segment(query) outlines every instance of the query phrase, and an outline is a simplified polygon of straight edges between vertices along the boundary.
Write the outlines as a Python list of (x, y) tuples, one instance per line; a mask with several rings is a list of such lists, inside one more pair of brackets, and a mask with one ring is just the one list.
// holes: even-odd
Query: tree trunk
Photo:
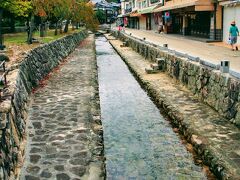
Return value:
[(76, 22), (72, 23), (72, 31), (76, 30), (75, 29), (75, 27), (76, 23), (74, 23)]
[(28, 44), (32, 44), (33, 29), (34, 25), (34, 16), (31, 15), (30, 18), (30, 23), (28, 18), (27, 23), (27, 31), (28, 37), (27, 42)]
[(15, 32), (15, 20), (13, 16), (10, 18), (10, 22), (11, 32)]
[(2, 20), (3, 10), (4, 9), (0, 8), (0, 50), (3, 50), (5, 46), (3, 44), (3, 40), (2, 27)]
[(27, 42), (28, 44), (32, 44), (32, 42), (30, 38), (30, 24), (29, 19), (27, 19), (26, 26), (27, 38)]
[(41, 22), (40, 27), (40, 37), (44, 37), (44, 24), (45, 23)]
[(64, 33), (62, 31), (62, 22), (61, 20), (59, 26), (60, 34)]
[(64, 33), (67, 33), (68, 32), (69, 20), (67, 20), (66, 23), (64, 30)]
[(44, 37), (45, 22), (44, 24), (42, 18), (41, 19), (40, 30), (40, 37)]
[(58, 20), (55, 25), (55, 30), (54, 35), (56, 36), (58, 33)]

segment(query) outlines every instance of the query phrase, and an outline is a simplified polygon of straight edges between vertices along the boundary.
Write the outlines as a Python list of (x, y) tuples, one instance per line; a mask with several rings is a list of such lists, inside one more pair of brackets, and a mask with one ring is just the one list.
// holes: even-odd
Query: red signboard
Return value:
[(166, 13), (165, 11), (165, 18), (171, 17), (170, 16), (170, 14), (168, 10)]

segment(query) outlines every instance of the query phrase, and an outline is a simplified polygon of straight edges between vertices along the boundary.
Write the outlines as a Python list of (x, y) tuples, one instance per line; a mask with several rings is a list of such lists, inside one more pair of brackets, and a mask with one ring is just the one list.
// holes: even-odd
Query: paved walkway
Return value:
[(133, 34), (131, 35), (142, 39), (144, 37), (147, 39), (145, 40), (158, 45), (168, 44), (168, 48), (174, 50), (184, 53), (186, 53), (192, 56), (200, 57), (203, 60), (211, 62), (215, 64), (220, 64), (221, 59), (222, 60), (229, 60), (230, 62), (230, 68), (235, 71), (240, 72), (240, 51), (231, 51), (231, 49), (224, 47), (217, 46), (212, 43), (207, 43), (194, 40), (190, 39), (187, 39), (186, 37), (178, 35), (160, 34), (156, 33), (152, 31), (141, 30), (131, 29), (127, 29), (124, 31), (128, 34)]
[[(145, 89), (152, 93), (153, 97), (159, 105), (164, 107), (169, 116), (175, 121), (180, 120), (183, 128), (181, 129), (198, 150), (205, 160), (205, 161), (216, 174), (224, 179), (230, 176), (230, 179), (240, 179), (240, 146), (239, 141), (240, 133), (238, 128), (220, 116), (208, 106), (202, 103), (197, 101), (193, 94), (188, 90), (175, 82), (176, 81), (164, 73), (150, 74), (146, 74), (145, 68), (150, 66), (150, 62), (146, 61), (143, 57), (128, 47), (119, 47), (123, 44), (118, 40), (110, 40), (111, 44), (115, 47), (118, 52), (136, 74), (139, 79), (145, 84)], [(108, 39), (114, 39), (110, 35)], [(203, 149), (205, 153), (201, 153)]]
[(25, 162), (22, 170), (20, 179), (29, 180), (49, 179), (53, 180), (88, 179), (103, 179), (103, 163), (102, 154), (103, 148), (101, 136), (101, 125), (93, 122), (99, 122), (100, 115), (98, 91), (96, 80), (97, 73), (94, 46), (94, 39), (92, 35), (84, 40), (81, 44), (69, 57), (65, 64), (60, 68), (59, 72), (53, 74), (47, 82), (46, 86), (38, 90), (34, 95), (32, 104), (29, 115), (28, 135), (29, 135)]

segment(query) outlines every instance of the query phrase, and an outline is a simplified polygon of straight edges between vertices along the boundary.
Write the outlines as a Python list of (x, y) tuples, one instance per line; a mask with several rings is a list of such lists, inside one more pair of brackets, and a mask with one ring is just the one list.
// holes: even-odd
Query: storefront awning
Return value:
[(138, 17), (142, 15), (136, 10), (130, 13), (130, 17)]
[(151, 6), (146, 8), (140, 9), (139, 12), (141, 14), (145, 14), (152, 13), (154, 9), (155, 8), (159, 5), (154, 5), (156, 6)]
[(159, 7), (154, 9), (153, 12), (159, 12), (166, 11), (170, 10), (183, 8), (186, 7), (194, 6), (196, 12), (197, 11), (214, 11), (214, 7), (212, 3), (211, 4), (211, 0), (206, 1), (200, 0), (194, 0), (196, 1), (187, 2), (181, 1), (181, 3), (172, 3), (168, 2), (170, 3), (165, 5), (161, 7)]

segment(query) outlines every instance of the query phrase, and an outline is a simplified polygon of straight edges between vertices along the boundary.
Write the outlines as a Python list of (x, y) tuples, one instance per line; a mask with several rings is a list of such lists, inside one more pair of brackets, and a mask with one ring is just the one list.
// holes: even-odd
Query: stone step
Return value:
[(121, 44), (120, 47), (127, 47), (127, 42), (123, 42), (122, 46)]
[(157, 70), (155, 70), (151, 67), (147, 67), (149, 68), (145, 68), (145, 72), (148, 74), (152, 74), (160, 72)]
[(159, 70), (159, 65), (155, 63), (154, 64), (150, 64), (151, 68), (156, 71)]
[(148, 74), (152, 74), (153, 73), (153, 69), (151, 67), (149, 68), (145, 68), (145, 72)]
[(164, 70), (165, 60), (164, 58), (156, 58), (156, 63), (158, 64), (159, 70)]

